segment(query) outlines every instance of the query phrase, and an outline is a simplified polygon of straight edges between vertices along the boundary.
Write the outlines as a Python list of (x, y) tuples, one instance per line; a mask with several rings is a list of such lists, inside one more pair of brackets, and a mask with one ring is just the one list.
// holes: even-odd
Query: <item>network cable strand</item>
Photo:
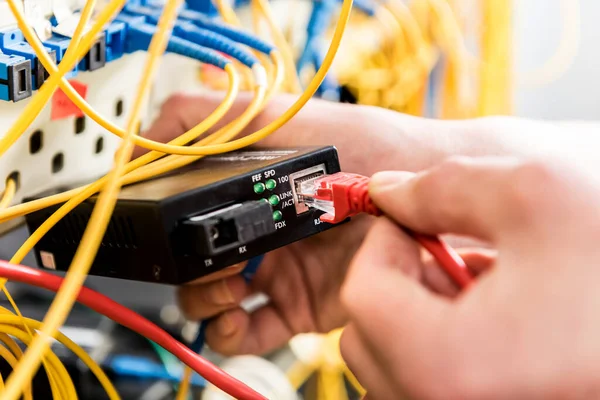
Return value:
[(0, 210), (7, 208), (13, 200), (16, 193), (17, 187), (17, 182), (13, 179), (9, 178), (6, 182), (4, 191), (0, 200)]
[[(161, 328), (138, 314), (107, 297), (83, 286), (77, 296), (77, 301), (82, 304), (122, 325), (151, 340), (176, 356), (200, 375), (233, 397), (242, 400), (266, 400), (265, 398), (192, 351), (186, 346), (176, 340)], [(0, 275), (14, 281), (24, 283), (56, 292), (60, 290), (65, 278), (50, 274), (40, 270), (20, 265), (16, 265), (5, 261), (0, 261)], [(2, 323), (2, 316), (0, 316), (0, 323)]]
[(157, 32), (150, 45), (148, 62), (145, 68), (127, 127), (127, 133), (117, 152), (115, 163), (107, 179), (107, 183), (101, 191), (82, 239), (73, 259), (63, 287), (57, 294), (46, 316), (41, 330), (26, 351), (22, 360), (7, 380), (3, 394), (3, 398), (10, 400), (15, 400), (20, 396), (22, 389), (27, 382), (31, 380), (37, 369), (41, 360), (49, 346), (49, 340), (64, 322), (86, 277), (106, 229), (116, 202), (117, 195), (120, 188), (120, 177), (124, 173), (126, 163), (130, 158), (134, 148), (134, 143), (131, 139), (136, 133), (140, 123), (140, 115), (159, 60), (167, 45), (167, 39), (173, 23), (176, 18), (178, 9), (182, 5), (183, 0), (171, 0), (166, 5)]
[[(75, 44), (81, 39), (79, 46), (70, 46), (58, 68), (51, 59), (33, 30), (26, 21), (23, 13), (15, 0), (6, 0), (20, 28), (28, 42), (35, 51), (38, 58), (51, 76), (44, 83), (28, 104), (15, 122), (0, 140), (0, 157), (21, 136), (39, 114), (54, 92), (58, 83), (62, 82), (75, 91), (64, 77), (73, 67), (78, 60), (89, 50), (97, 36), (104, 26), (122, 7), (126, 0), (112, 0), (99, 15), (95, 23), (86, 35), (82, 36), (84, 31), (79, 32), (78, 37), (74, 35), (71, 44)], [(86, 10), (86, 15), (82, 14), (80, 21), (86, 21), (81, 30), (90, 18)]]
[[(321, 221), (332, 224), (340, 223), (348, 218), (361, 213), (365, 213), (377, 216), (382, 214), (370, 198), (368, 191), (369, 178), (355, 174), (345, 173), (338, 173), (312, 179), (301, 183), (299, 193), (309, 206), (326, 212), (320, 217)], [(436, 259), (440, 266), (459, 287), (465, 288), (473, 282), (473, 278), (467, 266), (457, 252), (437, 237), (422, 234), (403, 228)]]

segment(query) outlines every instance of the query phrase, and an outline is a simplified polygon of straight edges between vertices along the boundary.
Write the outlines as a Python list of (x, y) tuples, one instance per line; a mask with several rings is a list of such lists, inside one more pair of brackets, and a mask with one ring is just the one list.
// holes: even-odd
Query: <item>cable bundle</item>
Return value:
[[(510, 2), (490, 0), (480, 0), (480, 5), (487, 16), (468, 23), (478, 29), (485, 21), (485, 28), (475, 40), (466, 36), (467, 26), (458, 19), (461, 1), (437, 0), (386, 0), (375, 7), (373, 15), (364, 12), (354, 17), (349, 26), (355, 38), (343, 46), (342, 57), (337, 60), (334, 69), (340, 84), (349, 90), (359, 104), (375, 105), (417, 115), (429, 114), (447, 118), (470, 117), (482, 114), (510, 112), (511, 85), (510, 44)], [(480, 50), (471, 52), (467, 47), (467, 38), (478, 43)], [(495, 78), (493, 84), (485, 77), (491, 75)], [(377, 41), (376, 47), (369, 38)], [(374, 31), (379, 33), (373, 38)]]

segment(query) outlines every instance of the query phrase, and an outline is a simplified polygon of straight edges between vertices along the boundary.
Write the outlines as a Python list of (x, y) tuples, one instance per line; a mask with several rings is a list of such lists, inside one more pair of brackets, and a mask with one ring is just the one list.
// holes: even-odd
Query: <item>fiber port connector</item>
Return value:
[(197, 252), (202, 255), (213, 256), (231, 249), (245, 245), (257, 239), (272, 233), (276, 230), (271, 206), (267, 202), (259, 201), (240, 203), (208, 214), (192, 217), (184, 223), (188, 232), (188, 236), (192, 241)]
[(296, 213), (301, 214), (309, 211), (309, 208), (305, 202), (301, 195), (299, 195), (300, 191), (300, 187), (301, 183), (318, 177), (326, 175), (326, 171), (325, 164), (319, 165), (296, 172), (289, 175), (289, 179), (293, 194), (294, 198)]

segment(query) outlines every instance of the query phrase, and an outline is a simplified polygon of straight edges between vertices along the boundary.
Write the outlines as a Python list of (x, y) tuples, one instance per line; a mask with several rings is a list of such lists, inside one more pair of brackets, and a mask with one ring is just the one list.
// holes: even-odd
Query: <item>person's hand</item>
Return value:
[[(351, 321), (342, 337), (342, 355), (367, 391), (368, 399), (477, 399), (600, 399), (600, 298), (599, 283), (600, 187), (590, 178), (557, 166), (536, 162), (525, 163), (509, 159), (460, 159), (447, 162), (415, 176), (399, 173), (384, 173), (373, 176), (370, 190), (371, 196), (387, 215), (376, 222), (353, 260), (342, 290), (342, 301)], [(467, 262), (479, 277), (471, 287), (456, 297), (451, 296), (451, 285), (436, 294), (418, 283), (425, 272), (419, 248), (399, 225), (427, 234), (460, 234), (488, 241), (498, 250), (497, 257), (490, 254), (471, 255)]]
[[(350, 260), (361, 242), (372, 220), (368, 218), (356, 218), (353, 222), (266, 255), (260, 269), (249, 286), (238, 274), (244, 266), (238, 265), (180, 288), (179, 303), (188, 318), (194, 320), (214, 318), (207, 328), (207, 342), (212, 348), (225, 354), (244, 353), (263, 353), (279, 347), (295, 334), (303, 332), (326, 332), (346, 323), (346, 315), (339, 303), (339, 291)], [(438, 127), (438, 122), (406, 116), (375, 108), (344, 105), (315, 100), (310, 102), (293, 120), (262, 142), (261, 146), (280, 147), (331, 145), (337, 146), (343, 170), (369, 175), (381, 169), (398, 168), (417, 171), (446, 156), (430, 138), (435, 130), (439, 138), (444, 138), (443, 126)], [(146, 136), (153, 139), (163, 141), (183, 133), (199, 122), (216, 107), (221, 98), (216, 95), (199, 97), (176, 96), (165, 104), (160, 115)], [(277, 96), (243, 134), (255, 131), (283, 113), (294, 100), (291, 96)], [(253, 292), (263, 292), (271, 298), (269, 305), (248, 316), (240, 307), (240, 301)], [(249, 96), (243, 95), (226, 119), (230, 120), (247, 107)]]

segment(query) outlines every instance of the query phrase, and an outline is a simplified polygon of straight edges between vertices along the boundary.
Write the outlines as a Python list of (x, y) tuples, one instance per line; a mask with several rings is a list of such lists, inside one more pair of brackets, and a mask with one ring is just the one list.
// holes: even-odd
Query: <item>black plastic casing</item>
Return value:
[[(329, 229), (332, 225), (320, 222), (319, 217), (324, 213), (313, 208), (298, 215), (288, 175), (323, 164), (327, 174), (339, 172), (340, 166), (336, 149), (332, 147), (323, 148), (261, 149), (234, 152), (205, 158), (192, 165), (165, 176), (123, 188), (101, 246), (89, 274), (124, 279), (171, 284), (185, 283)], [(258, 236), (248, 243), (213, 254), (203, 251), (203, 244), (198, 243), (199, 235), (190, 233), (189, 219), (240, 203), (264, 201), (274, 195), (278, 195), (279, 203), (271, 206), (272, 212), (281, 211), (281, 221), (272, 220), (276, 231)], [(39, 264), (49, 269), (68, 270), (94, 205), (94, 197), (75, 209), (49, 232), (36, 246), (35, 251)], [(27, 225), (32, 232), (59, 207), (53, 207), (27, 215)], [(263, 193), (256, 193), (254, 185), (271, 179), (278, 183), (273, 190), (265, 189)], [(260, 209), (262, 219), (265, 209)]]
[(8, 79), (9, 97), (13, 102), (17, 102), (23, 100), (32, 96), (32, 82), (31, 77), (32, 69), (30, 60), (25, 60), (20, 63), (10, 66), (8, 70)]

